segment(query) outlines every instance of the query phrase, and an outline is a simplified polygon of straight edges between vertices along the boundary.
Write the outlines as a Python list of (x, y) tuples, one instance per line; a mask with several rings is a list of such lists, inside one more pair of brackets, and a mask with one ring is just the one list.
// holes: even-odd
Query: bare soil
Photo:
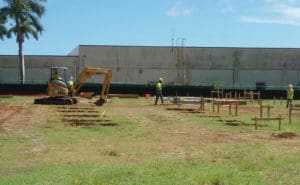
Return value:
[(1, 102), (0, 103), (0, 131), (8, 131), (17, 132), (28, 126), (30, 123), (28, 122), (30, 118), (31, 107), (27, 105), (17, 105)]
[(273, 133), (272, 136), (276, 138), (284, 138), (291, 139), (297, 137), (298, 137), (298, 135), (292, 132), (284, 132), (277, 134)]

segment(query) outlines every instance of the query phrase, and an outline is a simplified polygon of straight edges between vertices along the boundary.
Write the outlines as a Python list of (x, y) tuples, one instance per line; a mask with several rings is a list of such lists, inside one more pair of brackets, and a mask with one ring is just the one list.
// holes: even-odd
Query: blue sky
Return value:
[[(37, 42), (35, 39), (26, 40), (24, 44), (24, 53), (36, 55), (66, 55), (78, 45), (127, 45), (150, 46), (168, 46), (172, 45), (172, 39), (182, 38), (186, 38), (186, 46), (207, 47), (267, 47), (300, 48), (300, 0), (150, 0), (49, 0), (45, 5), (47, 10), (41, 21), (45, 28), (45, 30)], [(17, 45), (14, 38), (8, 40), (0, 41), (0, 54), (17, 54)], [(3, 1), (0, 0), (0, 7), (4, 6)]]

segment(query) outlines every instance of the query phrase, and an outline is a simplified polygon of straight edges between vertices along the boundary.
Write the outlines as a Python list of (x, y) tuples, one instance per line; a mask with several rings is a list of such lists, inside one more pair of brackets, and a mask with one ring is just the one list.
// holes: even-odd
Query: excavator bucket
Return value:
[(99, 99), (95, 102), (95, 105), (100, 106), (101, 106), (107, 101), (105, 99), (101, 98)]

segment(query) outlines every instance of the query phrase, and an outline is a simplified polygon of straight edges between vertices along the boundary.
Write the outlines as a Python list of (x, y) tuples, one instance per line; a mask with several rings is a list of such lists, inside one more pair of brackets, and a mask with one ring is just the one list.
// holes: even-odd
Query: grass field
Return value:
[[(199, 114), (183, 113), (179, 111), (167, 111), (167, 107), (179, 107), (173, 105), (153, 105), (153, 99), (115, 99), (101, 107), (96, 107), (87, 100), (82, 99), (78, 105), (64, 106), (33, 105), (33, 97), (17, 97), (0, 99), (0, 185), (53, 185), (100, 185), (105, 184), (129, 185), (133, 184), (158, 185), (219, 185), (268, 184), (272, 185), (281, 184), (295, 185), (300, 183), (300, 111), (293, 113), (292, 125), (288, 123), (288, 111), (280, 101), (264, 100), (262, 104), (275, 106), (271, 111), (271, 117), (277, 117), (280, 113), (284, 118), (281, 131), (278, 131), (278, 121), (262, 122), (256, 131), (251, 118), (259, 115), (259, 107), (255, 102), (239, 107), (239, 115), (236, 117), (228, 114), (228, 106), (223, 106), (218, 117), (203, 117)], [(213, 115), (211, 104), (206, 104), (207, 115)], [(225, 124), (227, 120), (244, 123), (234, 126)], [(287, 132), (296, 134), (296, 137), (278, 137)], [(195, 104), (181, 107), (198, 108)], [(293, 104), (300, 104), (296, 100)]]

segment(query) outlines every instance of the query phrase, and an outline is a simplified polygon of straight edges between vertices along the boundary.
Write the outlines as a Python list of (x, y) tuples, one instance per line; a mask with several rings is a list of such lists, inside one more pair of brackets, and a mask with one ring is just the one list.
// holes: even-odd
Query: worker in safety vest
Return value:
[(70, 90), (72, 89), (74, 82), (73, 81), (73, 77), (71, 76), (67, 82), (67, 85)]
[(54, 74), (54, 80), (62, 80), (62, 79), (59, 75), (57, 69)]
[(156, 94), (155, 105), (157, 105), (157, 102), (159, 98), (160, 97), (162, 105), (164, 103), (163, 98), (162, 92), (163, 84), (163, 78), (160, 78), (156, 85)]
[(293, 86), (291, 83), (289, 86), (288, 84), (287, 95), (287, 103), (286, 108), (289, 108), (287, 107), (292, 106), (292, 102), (294, 95), (294, 91)]

